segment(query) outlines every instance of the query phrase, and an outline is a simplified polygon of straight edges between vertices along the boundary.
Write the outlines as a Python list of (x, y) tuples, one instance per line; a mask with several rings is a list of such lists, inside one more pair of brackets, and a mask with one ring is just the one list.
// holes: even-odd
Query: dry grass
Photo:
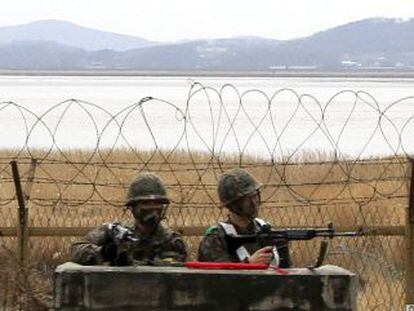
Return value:
[[(219, 159), (207, 154), (188, 153), (181, 151), (170, 154), (165, 151), (135, 153), (122, 150), (110, 151), (106, 150), (94, 155), (86, 151), (75, 150), (61, 154), (36, 150), (31, 156), (39, 159), (31, 192), (29, 222), (31, 226), (93, 227), (105, 221), (130, 218), (122, 209), (126, 188), (131, 180), (141, 171), (156, 171), (165, 181), (173, 201), (168, 216), (168, 222), (172, 227), (208, 226), (226, 215), (220, 210), (216, 192), (217, 178), (222, 171), (240, 165), (246, 168), (263, 184), (263, 204), (261, 216), (279, 226), (322, 226), (332, 220), (336, 227), (355, 225), (376, 225), (391, 226), (404, 224), (404, 209), (407, 203), (407, 162), (403, 159), (381, 159), (364, 162), (330, 162), (325, 154), (305, 154), (293, 164), (282, 159), (273, 164), (258, 158), (241, 158), (227, 154)], [(403, 269), (402, 255), (403, 241), (401, 237), (363, 237), (356, 239), (337, 239), (331, 243), (332, 255), (328, 258), (328, 262), (350, 268), (361, 276), (363, 285), (359, 297), (359, 309), (391, 310), (386, 306), (402, 308), (401, 298), (403, 293), (402, 277)], [(5, 250), (14, 250), (15, 238), (5, 238), (1, 239), (0, 258), (2, 263), (0, 267), (0, 284), (0, 304), (7, 305), (29, 303), (32, 307), (37, 303), (39, 308), (50, 303), (50, 277), (54, 267), (69, 258), (68, 250), (70, 243), (77, 237), (31, 237), (30, 242), (30, 263), (24, 272), (15, 264), (12, 254)], [(13, 199), (14, 187), (8, 162), (17, 155), (15, 151), (7, 150), (0, 153), (0, 227), (16, 225), (16, 203)], [(293, 259), (297, 266), (307, 266), (315, 260), (319, 241), (296, 242), (292, 246)], [(28, 154), (19, 154), (19, 166), (25, 188), (30, 165)], [(199, 237), (187, 237), (193, 259), (198, 245)], [(26, 293), (22, 302), (12, 294), (20, 291)], [(309, 165), (310, 161), (324, 162)]]

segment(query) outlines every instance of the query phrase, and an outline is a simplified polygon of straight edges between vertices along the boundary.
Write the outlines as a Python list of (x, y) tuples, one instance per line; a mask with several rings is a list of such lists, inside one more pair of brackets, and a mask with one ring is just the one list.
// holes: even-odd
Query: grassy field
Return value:
[[(225, 211), (220, 208), (216, 191), (218, 177), (224, 170), (240, 166), (246, 168), (263, 184), (261, 217), (280, 227), (299, 226), (324, 226), (331, 220), (337, 228), (361, 226), (404, 226), (404, 212), (407, 205), (408, 162), (401, 158), (374, 159), (363, 161), (333, 161), (329, 157), (318, 154), (304, 154), (293, 162), (278, 158), (272, 163), (259, 158), (239, 158), (233, 155), (215, 156), (177, 151), (171, 154), (165, 151), (135, 153), (123, 150), (103, 151), (97, 154), (76, 150), (60, 153), (46, 153), (41, 149), (30, 154), (20, 154), (18, 160), (23, 187), (26, 191), (30, 190), (29, 211), (29, 225), (35, 227), (95, 227), (103, 222), (117, 219), (127, 221), (131, 217), (122, 207), (128, 185), (140, 171), (154, 171), (165, 180), (172, 201), (166, 222), (175, 228), (190, 227), (204, 228), (226, 217)], [(342, 266), (356, 272), (361, 278), (361, 288), (358, 300), (360, 310), (382, 310), (403, 309), (403, 237), (387, 236), (367, 236), (356, 238), (339, 238), (332, 241), (327, 262)], [(28, 304), (40, 309), (51, 302), (51, 273), (56, 265), (69, 259), (69, 244), (80, 237), (30, 237), (29, 265), (23, 270), (18, 265), (14, 254), (16, 238), (4, 237), (0, 239), (0, 303), (3, 307)], [(14, 227), (17, 220), (15, 193), (9, 162), (17, 153), (12, 150), (5, 150), (0, 153), (0, 227)], [(292, 255), (295, 266), (309, 266), (316, 258), (319, 240), (292, 243)], [(195, 257), (200, 237), (189, 235), (186, 239), (191, 251), (191, 260)], [(30, 157), (38, 159), (32, 184), (27, 183), (30, 172)]]

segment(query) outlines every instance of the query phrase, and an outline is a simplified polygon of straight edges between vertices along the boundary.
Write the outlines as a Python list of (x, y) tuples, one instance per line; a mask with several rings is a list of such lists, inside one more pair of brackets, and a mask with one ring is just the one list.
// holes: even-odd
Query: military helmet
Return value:
[(152, 173), (143, 173), (138, 176), (131, 184), (128, 191), (127, 198), (126, 206), (130, 206), (140, 201), (147, 200), (157, 200), (161, 202), (166, 204), (170, 203), (165, 186), (161, 180), (158, 176)]
[(219, 181), (218, 190), (220, 200), (223, 205), (227, 205), (246, 195), (258, 190), (261, 186), (248, 171), (243, 169), (237, 168), (228, 171), (222, 174)]

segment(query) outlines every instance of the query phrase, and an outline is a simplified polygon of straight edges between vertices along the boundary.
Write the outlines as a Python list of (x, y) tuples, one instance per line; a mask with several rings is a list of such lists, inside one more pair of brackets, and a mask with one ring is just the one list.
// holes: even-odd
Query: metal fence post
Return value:
[(411, 170), (409, 190), (409, 202), (406, 214), (405, 242), (406, 252), (405, 260), (406, 282), (405, 286), (406, 304), (414, 304), (414, 159), (410, 158), (410, 168)]
[(28, 243), (28, 210), (25, 205), (25, 200), (22, 188), (17, 162), (12, 160), (10, 163), (11, 165), (16, 194), (18, 205), (18, 217), (17, 228), (18, 250), (18, 259), (20, 264), (24, 265), (26, 261), (27, 257)]

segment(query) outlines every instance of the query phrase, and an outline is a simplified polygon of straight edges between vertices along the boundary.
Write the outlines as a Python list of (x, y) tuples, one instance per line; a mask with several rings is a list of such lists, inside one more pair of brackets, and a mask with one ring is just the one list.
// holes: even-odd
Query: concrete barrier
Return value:
[(72, 263), (65, 263), (56, 269), (54, 277), (54, 305), (57, 310), (174, 310), (255, 310), (259, 311), (278, 310), (356, 310), (357, 279), (356, 275), (342, 268), (328, 265), (311, 270), (303, 268), (287, 269), (287, 274), (278, 273), (273, 270), (202, 270), (179, 267), (153, 267), (149, 266), (127, 267), (83, 266)]

